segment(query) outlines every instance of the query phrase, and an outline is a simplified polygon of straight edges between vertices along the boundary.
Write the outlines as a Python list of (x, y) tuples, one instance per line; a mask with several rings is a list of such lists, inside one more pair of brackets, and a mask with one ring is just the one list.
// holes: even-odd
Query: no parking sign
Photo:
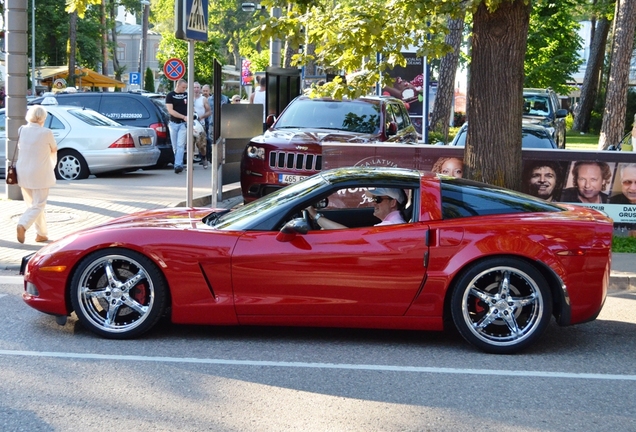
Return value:
[(167, 60), (163, 67), (164, 74), (167, 78), (173, 81), (176, 81), (180, 79), (185, 75), (186, 69), (185, 65), (183, 61), (177, 58), (172, 58)]

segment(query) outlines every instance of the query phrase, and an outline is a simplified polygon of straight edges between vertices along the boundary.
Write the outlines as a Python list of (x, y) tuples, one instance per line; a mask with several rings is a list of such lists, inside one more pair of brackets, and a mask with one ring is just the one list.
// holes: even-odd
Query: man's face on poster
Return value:
[(604, 186), (604, 181), (603, 181), (601, 168), (595, 164), (584, 164), (579, 167), (577, 179), (577, 187), (579, 196), (583, 202), (596, 202), (598, 197)]
[(636, 204), (636, 167), (627, 167), (623, 169), (622, 174), (621, 182), (622, 188), (622, 192), (624, 195), (631, 203)]
[(554, 170), (546, 165), (542, 167), (538, 167), (533, 170), (530, 179), (530, 191), (536, 196), (545, 200), (551, 200), (556, 183), (556, 174)]

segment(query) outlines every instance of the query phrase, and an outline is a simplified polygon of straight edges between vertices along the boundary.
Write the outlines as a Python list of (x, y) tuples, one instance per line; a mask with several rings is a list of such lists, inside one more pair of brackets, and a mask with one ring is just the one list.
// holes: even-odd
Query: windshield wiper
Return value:
[(214, 226), (220, 217), (221, 216), (229, 212), (231, 210), (227, 209), (226, 210), (219, 212), (213, 212), (209, 214), (202, 219), (202, 222), (209, 226)]

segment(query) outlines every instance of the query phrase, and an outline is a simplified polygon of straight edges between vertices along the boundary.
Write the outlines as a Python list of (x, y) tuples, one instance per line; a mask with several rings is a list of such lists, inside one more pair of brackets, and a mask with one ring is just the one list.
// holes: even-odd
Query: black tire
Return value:
[(57, 157), (57, 162), (55, 168), (55, 174), (57, 179), (66, 180), (79, 180), (88, 178), (90, 172), (87, 164), (84, 158), (75, 150), (65, 149), (59, 151)]
[(510, 354), (524, 349), (536, 341), (543, 333), (549, 324), (552, 313), (552, 300), (547, 282), (538, 270), (524, 261), (514, 258), (490, 258), (469, 267), (461, 274), (454, 286), (451, 299), (451, 312), (454, 324), (459, 332), (467, 341), (485, 352), (497, 354)]
[(168, 295), (165, 279), (155, 264), (148, 258), (136, 252), (119, 248), (113, 248), (94, 252), (83, 259), (73, 275), (70, 288), (70, 295), (72, 304), (79, 321), (91, 331), (105, 338), (116, 339), (134, 338), (150, 330), (158, 321), (164, 313)]

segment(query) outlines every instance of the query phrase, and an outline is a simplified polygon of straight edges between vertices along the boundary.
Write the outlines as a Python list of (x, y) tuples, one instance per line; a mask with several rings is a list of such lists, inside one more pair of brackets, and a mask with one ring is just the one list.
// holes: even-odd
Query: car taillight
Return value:
[(134, 148), (135, 146), (134, 141), (131, 135), (132, 134), (126, 134), (109, 146), (109, 148)]
[(149, 126), (149, 127), (155, 130), (157, 135), (157, 138), (162, 139), (166, 139), (167, 137), (167, 130), (166, 126), (162, 123), (154, 123), (150, 125)]

